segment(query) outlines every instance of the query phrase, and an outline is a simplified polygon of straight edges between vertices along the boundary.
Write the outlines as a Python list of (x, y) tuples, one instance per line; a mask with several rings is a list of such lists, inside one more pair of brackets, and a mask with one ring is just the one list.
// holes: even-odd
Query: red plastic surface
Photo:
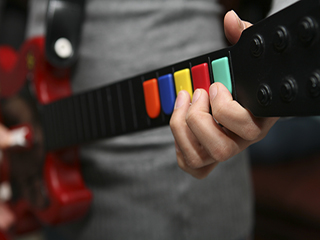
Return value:
[(5, 233), (0, 231), (0, 240), (9, 240), (12, 238), (8, 238), (10, 237)]
[[(39, 222), (47, 224), (58, 224), (80, 218), (87, 212), (92, 200), (92, 193), (85, 185), (81, 175), (79, 157), (77, 148), (72, 148), (54, 152), (47, 153), (44, 166), (44, 180), (50, 200), (50, 204), (48, 208), (40, 210), (32, 208), (30, 204), (26, 200), (22, 199), (14, 203), (9, 203), (17, 218), (14, 228), (16, 233), (31, 231), (40, 226)], [(46, 61), (44, 53), (44, 38), (38, 37), (27, 41), (18, 53), (6, 46), (0, 46), (0, 75), (1, 97), (4, 98), (9, 97), (17, 93), (25, 83), (26, 79), (32, 76), (32, 81), (37, 100), (42, 104), (46, 104), (51, 102), (71, 95), (71, 88), (69, 80), (70, 74), (70, 70), (62, 70), (54, 68)], [(1, 177), (0, 182), (10, 179), (10, 158), (0, 164)], [(32, 133), (26, 136), (27, 139), (32, 138)]]
[(71, 89), (69, 81), (69, 70), (61, 70), (53, 68), (45, 59), (44, 50), (44, 37), (37, 37), (27, 41), (17, 54), (10, 46), (0, 46), (0, 75), (1, 97), (5, 98), (11, 96), (19, 91), (29, 76), (33, 76), (38, 101), (43, 104), (48, 103), (63, 97), (69, 96), (71, 93)]
[(198, 89), (196, 88), (201, 88), (207, 91), (209, 95), (210, 79), (209, 72), (207, 63), (203, 63), (195, 66), (191, 68), (192, 75), (193, 81), (194, 90)]
[(49, 192), (51, 203), (49, 208), (42, 211), (37, 211), (36, 213), (39, 218), (45, 222), (55, 224), (77, 219), (83, 216), (89, 208), (92, 197), (91, 191), (86, 188), (81, 175), (78, 152), (78, 148), (74, 148), (48, 154), (46, 160), (44, 174), (48, 192)]

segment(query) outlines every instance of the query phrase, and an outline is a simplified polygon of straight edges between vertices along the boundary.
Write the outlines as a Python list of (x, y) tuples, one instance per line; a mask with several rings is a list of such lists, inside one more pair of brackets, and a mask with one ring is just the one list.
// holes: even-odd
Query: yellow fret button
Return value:
[(176, 92), (177, 96), (181, 90), (185, 90), (189, 93), (191, 98), (192, 98), (193, 92), (192, 83), (191, 78), (190, 71), (187, 67), (187, 69), (180, 70), (174, 73), (174, 77)]

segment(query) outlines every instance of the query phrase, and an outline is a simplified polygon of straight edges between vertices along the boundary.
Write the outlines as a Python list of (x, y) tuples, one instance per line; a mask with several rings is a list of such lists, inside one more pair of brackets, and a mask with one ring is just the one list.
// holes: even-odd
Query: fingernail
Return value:
[(192, 103), (195, 103), (199, 98), (201, 94), (201, 90), (200, 89), (196, 89), (193, 95), (192, 99)]
[(181, 90), (178, 94), (178, 96), (177, 96), (174, 108), (176, 109), (181, 107), (185, 102), (185, 93), (182, 91)]
[(209, 93), (211, 101), (212, 100), (216, 97), (217, 93), (217, 86), (214, 84), (213, 83), (209, 89)]
[(233, 13), (237, 19), (238, 23), (239, 26), (242, 31), (244, 28), (244, 24), (240, 18), (234, 10), (232, 10)]

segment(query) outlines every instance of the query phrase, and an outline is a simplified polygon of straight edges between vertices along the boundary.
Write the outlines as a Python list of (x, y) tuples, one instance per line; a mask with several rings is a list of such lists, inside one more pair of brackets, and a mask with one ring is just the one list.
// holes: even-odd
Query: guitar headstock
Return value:
[(235, 89), (235, 97), (244, 107), (248, 109), (256, 116), (266, 117), (267, 116), (295, 116), (320, 115), (320, 43), (320, 2), (315, 0), (304, 0), (297, 3), (256, 24), (248, 29), (244, 31), (238, 43), (230, 50), (234, 89)]

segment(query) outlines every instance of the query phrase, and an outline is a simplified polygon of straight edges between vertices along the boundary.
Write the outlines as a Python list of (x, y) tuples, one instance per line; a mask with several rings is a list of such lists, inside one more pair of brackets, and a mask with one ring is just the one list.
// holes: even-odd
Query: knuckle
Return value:
[(195, 169), (199, 168), (199, 162), (196, 158), (192, 158), (188, 157), (181, 153), (179, 154), (177, 154), (177, 158), (178, 166), (183, 170), (187, 172), (188, 172), (189, 169)]
[(218, 162), (222, 162), (228, 160), (232, 155), (234, 151), (229, 145), (225, 144), (218, 146), (210, 151), (210, 154), (214, 160)]
[(182, 154), (177, 154), (177, 163), (179, 168), (186, 172), (188, 172), (188, 167), (185, 162), (184, 157), (183, 158)]
[(197, 169), (201, 167), (202, 166), (200, 161), (198, 160), (200, 159), (188, 157), (186, 159), (185, 157), (185, 162), (188, 167), (192, 169)]
[(225, 109), (225, 105), (221, 104), (222, 103), (217, 101), (213, 103), (211, 103), (212, 108), (211, 106), (211, 108), (213, 117), (217, 117), (221, 115), (223, 115), (224, 109)]
[(243, 138), (248, 141), (255, 141), (259, 139), (261, 135), (261, 131), (260, 128), (253, 123), (249, 124), (242, 130), (244, 130), (243, 134)]
[(177, 161), (179, 168), (183, 170), (184, 171), (188, 170), (187, 169), (185, 163), (182, 161)]
[(198, 117), (195, 111), (189, 111), (187, 115), (186, 116), (186, 121), (187, 125), (193, 125), (198, 121)]
[(199, 125), (200, 123), (204, 121), (205, 117), (206, 117), (204, 113), (200, 111), (194, 111), (190, 110), (186, 116), (186, 124), (190, 127)]
[(169, 124), (170, 128), (173, 129), (178, 128), (180, 123), (179, 124), (179, 120), (177, 118), (171, 117)]
[(208, 174), (204, 174), (200, 171), (196, 169), (197, 170), (195, 170), (190, 167), (183, 161), (178, 161), (178, 165), (181, 170), (189, 174), (195, 178), (200, 180), (206, 178)]

